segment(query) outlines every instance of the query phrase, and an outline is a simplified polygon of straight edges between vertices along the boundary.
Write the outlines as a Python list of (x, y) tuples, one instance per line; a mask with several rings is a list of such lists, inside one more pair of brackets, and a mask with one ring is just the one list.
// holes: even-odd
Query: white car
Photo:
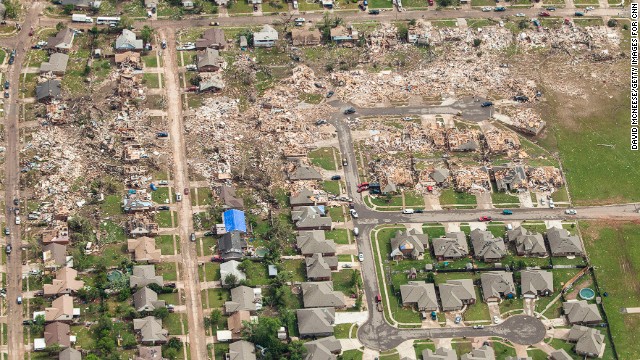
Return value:
[(570, 215), (576, 215), (577, 213), (575, 209), (567, 209), (566, 211), (565, 209), (565, 214)]
[(587, 11), (591, 11), (595, 9), (594, 7), (590, 6), (588, 7), (586, 7), (585, 10)]
[(362, 252), (359, 252), (358, 257), (359, 261), (362, 262), (364, 261), (364, 256)]
[(353, 218), (358, 218), (358, 215), (355, 209), (350, 209), (350, 213)]
[(500, 319), (497, 315), (493, 317), (493, 321), (496, 325), (497, 324), (500, 322)]
[(352, 264), (348, 263), (346, 263), (342, 265), (342, 267), (348, 269), (352, 268)]
[(483, 7), (482, 10), (484, 12), (491, 12), (493, 9), (490, 7)]
[(21, 219), (20, 216), (16, 216), (15, 220), (15, 224), (18, 225), (22, 224), (21, 223)]
[(414, 120), (410, 117), (403, 117), (402, 120), (405, 121), (411, 121)]
[(518, 13), (514, 16), (519, 17), (524, 17), (527, 16), (523, 13)]
[(412, 214), (416, 211), (413, 209), (412, 209), (406, 208), (408, 209), (403, 209), (402, 212), (404, 214)]

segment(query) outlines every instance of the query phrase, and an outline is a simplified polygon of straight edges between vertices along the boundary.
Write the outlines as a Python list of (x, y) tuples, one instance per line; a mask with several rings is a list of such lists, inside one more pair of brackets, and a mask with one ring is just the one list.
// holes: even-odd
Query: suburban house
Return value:
[(463, 354), (460, 359), (463, 360), (495, 360), (495, 353), (493, 348), (487, 345), (483, 345), (481, 348), (475, 349), (471, 351), (471, 352), (467, 354)]
[(278, 33), (276, 29), (269, 25), (265, 24), (262, 29), (258, 32), (253, 32), (253, 47), (273, 47), (278, 39)]
[(536, 232), (532, 232), (522, 227), (518, 227), (507, 231), (507, 237), (508, 241), (516, 243), (515, 244), (516, 251), (519, 256), (536, 256), (541, 257), (547, 255), (547, 252), (542, 234)]
[(577, 235), (570, 235), (566, 229), (554, 227), (547, 230), (547, 237), (552, 257), (553, 256), (581, 256), (585, 254), (580, 239)]
[(331, 230), (332, 226), (332, 222), (331, 218), (326, 216), (325, 210), (324, 206), (302, 206), (294, 208), (291, 214), (291, 218), (298, 230)]
[(71, 295), (65, 294), (53, 300), (51, 307), (45, 308), (45, 321), (48, 322), (57, 321), (61, 321), (65, 322), (72, 321), (74, 317), (78, 317), (80, 314), (80, 308), (75, 308), (73, 303), (74, 299)]
[(296, 239), (296, 244), (302, 255), (307, 256), (311, 256), (316, 253), (320, 253), (324, 256), (334, 256), (336, 253), (336, 245), (334, 241), (325, 239), (325, 232), (321, 230), (312, 230), (310, 231), (300, 231)]
[(553, 276), (552, 272), (541, 270), (523, 270), (521, 273), (521, 292), (525, 298), (535, 298), (539, 296), (547, 296), (553, 293)]
[(38, 102), (49, 102), (53, 100), (58, 100), (62, 98), (61, 93), (61, 81), (57, 79), (50, 79), (38, 84), (36, 88), (36, 97)]
[(242, 232), (237, 230), (233, 230), (235, 231), (228, 232), (222, 235), (222, 236), (218, 241), (218, 252), (224, 261), (233, 260), (238, 260), (242, 259), (247, 248), (247, 243), (243, 236)]
[(205, 30), (201, 38), (196, 40), (195, 44), (196, 50), (202, 50), (208, 48), (216, 49), (217, 50), (223, 50), (226, 46), (226, 42), (225, 35), (223, 30), (219, 28)]
[(418, 311), (438, 311), (438, 304), (434, 284), (416, 281), (411, 281), (406, 284), (400, 286), (400, 290), (402, 302), (402, 305), (406, 307), (412, 307), (415, 305)]
[(162, 275), (156, 275), (155, 269), (155, 265), (138, 265), (133, 267), (132, 274), (130, 277), (130, 288), (140, 287), (144, 287), (149, 285), (153, 283), (163, 287), (164, 281)]
[(224, 303), (225, 313), (227, 314), (231, 314), (235, 312), (244, 310), (245, 311), (255, 312), (257, 310), (256, 303), (256, 296), (254, 292), (254, 289), (246, 286), (237, 286), (231, 290), (231, 300)]
[(236, 281), (246, 280), (246, 274), (238, 268), (239, 262), (235, 260), (231, 260), (223, 263), (220, 265), (221, 283), (223, 286), (227, 286), (227, 276), (232, 275), (236, 277)]
[(602, 318), (599, 312), (598, 308), (596, 304), (590, 304), (583, 300), (578, 301), (572, 300), (574, 301), (568, 301), (563, 303), (563, 312), (566, 316), (569, 323), (572, 324), (583, 324), (581, 325), (597, 324), (601, 322)]
[(342, 308), (346, 306), (345, 300), (345, 296), (342, 292), (333, 290), (333, 281), (324, 281), (322, 282), (305, 282), (301, 284), (301, 286), (303, 297), (303, 303), (305, 308), (326, 307)]
[(331, 308), (313, 308), (309, 309), (297, 309), (296, 312), (298, 323), (298, 328), (300, 337), (316, 337), (329, 336), (333, 335), (334, 330), (333, 328), (335, 320), (335, 309)]
[(55, 75), (61, 76), (65, 74), (69, 58), (68, 54), (60, 53), (53, 53), (47, 62), (43, 62), (41, 63), (39, 71), (41, 74), (46, 73), (51, 73)]
[(225, 355), (227, 355), (226, 360), (256, 360), (256, 352), (254, 344), (244, 340), (240, 340), (230, 344), (229, 347), (229, 352)]
[(52, 284), (44, 284), (43, 291), (45, 296), (49, 296), (69, 294), (75, 293), (75, 292), (84, 287), (84, 282), (80, 280), (76, 280), (78, 273), (75, 269), (68, 267), (64, 267), (56, 272), (56, 278), (52, 280)]
[(63, 6), (69, 5), (73, 5), (75, 9), (99, 9), (101, 5), (102, 1), (80, 0), (61, 0), (60, 3)]
[(493, 262), (498, 261), (506, 255), (506, 247), (504, 241), (499, 238), (495, 238), (491, 232), (484, 230), (476, 229), (471, 232), (470, 237), (474, 252), (475, 257), (486, 262)]
[(140, 319), (134, 319), (133, 322), (134, 331), (140, 334), (140, 342), (145, 345), (153, 345), (166, 343), (168, 340), (168, 331), (162, 328), (162, 320), (156, 318), (152, 316), (148, 316)]
[(55, 243), (47, 245), (43, 247), (43, 257), (44, 267), (48, 269), (56, 269), (60, 267), (72, 266), (72, 256), (67, 256), (67, 246)]
[(452, 311), (461, 310), (466, 305), (474, 304), (476, 301), (476, 295), (472, 279), (461, 279), (459, 280), (448, 280), (444, 283), (438, 285), (442, 307), (442, 311)]
[(338, 264), (338, 260), (336, 256), (324, 257), (321, 253), (317, 253), (312, 256), (305, 258), (307, 279), (313, 281), (324, 281), (331, 280), (331, 270), (337, 270)]
[(564, 349), (560, 349), (550, 353), (549, 358), (549, 360), (573, 360), (574, 358), (570, 355)]
[(133, 299), (134, 307), (138, 312), (144, 312), (142, 311), (150, 312), (156, 309), (166, 307), (166, 302), (163, 300), (158, 300), (158, 296), (156, 292), (145, 286), (139, 290), (133, 295)]
[(428, 248), (428, 235), (419, 233), (414, 229), (409, 229), (405, 231), (398, 231), (395, 236), (395, 237), (390, 240), (391, 244), (391, 251), (390, 258), (397, 260), (401, 260), (405, 258), (416, 259), (422, 259), (426, 248)]
[(430, 171), (429, 176), (436, 184), (437, 185), (443, 187), (448, 187), (450, 182), (450, 172), (448, 169), (444, 168), (436, 168), (431, 172)]
[(306, 188), (302, 188), (297, 194), (292, 194), (289, 198), (291, 207), (305, 206), (309, 206), (326, 205), (327, 200), (326, 196), (321, 196), (320, 194), (316, 194), (312, 191)]
[(138, 346), (138, 356), (134, 360), (166, 360), (162, 358), (162, 350), (161, 346)]
[(199, 72), (214, 72), (219, 70), (223, 67), (224, 63), (224, 58), (220, 55), (218, 50), (211, 48), (206, 48), (206, 49), (197, 53), (197, 68)]
[(223, 214), (223, 222), (225, 226), (225, 232), (239, 231), (245, 233), (247, 232), (246, 223), (245, 213), (243, 211), (235, 209), (226, 210)]
[(352, 42), (359, 40), (359, 34), (357, 30), (352, 27), (353, 26), (347, 25), (349, 26), (338, 26), (330, 30), (330, 34), (331, 40), (337, 43), (341, 43)]
[(115, 46), (115, 50), (119, 52), (130, 51), (139, 51), (143, 50), (144, 46), (142, 39), (136, 39), (136, 34), (128, 29), (123, 29), (122, 34), (116, 38)]
[(452, 349), (438, 347), (435, 352), (429, 349), (423, 350), (422, 355), (422, 360), (456, 360), (458, 359), (456, 351)]
[(251, 315), (249, 311), (245, 310), (241, 310), (235, 312), (227, 318), (227, 327), (230, 332), (231, 330), (232, 339), (238, 339), (241, 337), (243, 328), (244, 328), (243, 322), (251, 322)]
[(292, 37), (293, 46), (312, 46), (319, 45), (321, 41), (321, 35), (319, 30), (315, 28), (294, 28), (291, 33)]
[(320, 339), (303, 343), (307, 351), (306, 359), (335, 360), (342, 349), (340, 341), (333, 336), (328, 337), (320, 338)]
[(457, 259), (469, 256), (469, 251), (465, 232), (459, 231), (457, 232), (447, 232), (444, 237), (436, 238), (432, 239), (432, 244), (434, 255), (439, 261), (451, 259)]
[(154, 238), (146, 237), (141, 237), (133, 239), (128, 239), (127, 242), (128, 251), (134, 254), (134, 260), (138, 262), (159, 263), (161, 259), (161, 250), (156, 248), (156, 243)]
[(72, 343), (76, 341), (76, 337), (71, 334), (70, 325), (60, 322), (55, 322), (45, 325), (44, 332), (44, 341), (47, 347), (57, 344), (63, 347), (69, 347)]
[(60, 52), (67, 53), (72, 48), (75, 32), (68, 28), (60, 30), (55, 36), (48, 38), (46, 47), (44, 48), (51, 53), (56, 52)]
[(575, 352), (581, 356), (602, 358), (605, 348), (605, 339), (599, 330), (596, 329), (578, 325), (574, 325), (569, 332), (567, 340), (570, 342), (575, 343)]
[(503, 166), (496, 166), (492, 168), (492, 174), (496, 182), (496, 187), (498, 191), (506, 192), (517, 191), (521, 189), (527, 189), (527, 178), (525, 169), (523, 165), (509, 165), (511, 164)]
[(294, 170), (288, 173), (289, 180), (297, 181), (298, 180), (322, 180), (323, 178), (321, 174), (314, 168), (310, 166), (304, 165), (297, 165)]
[(516, 294), (515, 286), (513, 280), (513, 275), (511, 272), (499, 271), (490, 271), (481, 273), (481, 283), (483, 294), (484, 302), (499, 302), (502, 298), (506, 298), (510, 299), (515, 298)]
[(244, 208), (244, 203), (243, 199), (237, 197), (234, 187), (230, 186), (222, 186), (218, 188), (218, 195), (221, 200), (223, 204), (223, 208), (230, 209), (240, 209), (240, 210)]
[(61, 351), (59, 354), (58, 360), (81, 360), (82, 358), (81, 352), (77, 350), (69, 347)]

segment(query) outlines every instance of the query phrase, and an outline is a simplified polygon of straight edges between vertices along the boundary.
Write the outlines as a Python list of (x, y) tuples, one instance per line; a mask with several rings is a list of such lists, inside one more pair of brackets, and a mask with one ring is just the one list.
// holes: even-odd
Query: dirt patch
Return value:
[(574, 300), (578, 298), (579, 292), (581, 289), (586, 288), (592, 288), (593, 280), (589, 276), (585, 281), (584, 278), (589, 275), (584, 275), (579, 282), (579, 286), (573, 288), (571, 292), (566, 294), (565, 297), (566, 300)]

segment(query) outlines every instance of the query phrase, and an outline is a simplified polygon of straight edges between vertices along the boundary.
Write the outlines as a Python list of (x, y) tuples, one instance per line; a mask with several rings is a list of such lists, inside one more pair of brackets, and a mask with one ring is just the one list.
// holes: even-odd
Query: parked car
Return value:
[(591, 11), (595, 9), (594, 7), (590, 6), (588, 7), (586, 7), (585, 10), (587, 11)]
[(482, 107), (488, 107), (493, 106), (493, 103), (490, 101), (486, 101), (482, 103), (481, 106)]
[(502, 12), (506, 11), (506, 8), (501, 6), (500, 7), (496, 7), (495, 6), (494, 11), (498, 12)]
[(334, 94), (334, 91), (329, 91), (326, 96), (327, 98), (331, 98)]
[(492, 221), (492, 217), (488, 216), (481, 216), (480, 218), (479, 216), (479, 221), (482, 222), (487, 222)]
[(7, 244), (5, 248), (5, 250), (6, 254), (10, 254), (12, 250), (12, 248), (11, 244)]
[(15, 206), (18, 206), (19, 204), (19, 198), (14, 198), (13, 202)]
[(5, 227), (4, 232), (5, 235), (10, 235), (10, 231), (9, 227)]
[(17, 299), (17, 304), (22, 304), (22, 296), (18, 296)]
[(565, 214), (570, 215), (576, 215), (577, 213), (575, 209), (567, 209), (566, 211), (565, 209)]
[(346, 109), (345, 108), (344, 113), (345, 115), (352, 114), (356, 112), (355, 108), (351, 107), (350, 107)]
[(355, 205), (351, 202), (349, 204), (349, 209), (355, 209)]
[(208, 231), (204, 233), (203, 236), (207, 237), (208, 236), (213, 236), (215, 235), (213, 231)]
[(196, 240), (196, 236), (195, 233), (191, 233), (190, 238), (191, 241), (195, 241)]
[(15, 219), (15, 223), (16, 225), (20, 225), (21, 223), (20, 215), (19, 217), (18, 215)]
[(157, 209), (162, 211), (166, 211), (170, 210), (170, 207), (165, 205), (161, 206), (158, 206)]
[(416, 211), (414, 209), (406, 208), (402, 210), (402, 213), (405, 214), (412, 214)]
[(344, 264), (341, 266), (346, 269), (348, 269), (352, 268), (352, 264), (348, 263)]
[(425, 211), (422, 209), (417, 209), (413, 212), (418, 213), (422, 213)]
[(549, 12), (540, 12), (538, 15), (541, 17), (547, 17), (551, 16)]
[(185, 188), (184, 190), (184, 194), (187, 195), (189, 195), (190, 191), (190, 190), (189, 188)]
[(159, 138), (165, 138), (169, 136), (168, 132), (159, 132), (155, 135)]
[(347, 166), (348, 163), (346, 158), (343, 158), (342, 160), (342, 164), (343, 166)]
[(584, 16), (584, 13), (582, 12), (576, 11), (575, 14), (575, 16), (580, 17)]
[(211, 261), (214, 262), (224, 262), (224, 259), (219, 255), (215, 255), (213, 256)]
[(358, 257), (359, 261), (362, 262), (364, 261), (364, 256), (362, 252), (359, 252)]
[(341, 176), (339, 175), (333, 175), (331, 178), (331, 180), (341, 180)]
[(523, 13), (518, 13), (514, 16), (519, 17), (524, 17), (527, 16)]
[(10, 97), (10, 93), (7, 91), (5, 91), (4, 94), (4, 98), (8, 98)]
[(182, 194), (178, 193), (176, 193), (176, 201), (178, 202), (182, 201)]
[(484, 12), (489, 12), (493, 9), (490, 7), (483, 7), (482, 10)]
[(455, 324), (459, 324), (460, 323), (462, 319), (461, 316), (456, 316), (454, 322)]
[(502, 212), (503, 215), (511, 215), (513, 214), (512, 210), (506, 209), (505, 208)]
[(482, 329), (485, 327), (482, 325), (475, 325), (474, 324), (473, 329)]
[(358, 227), (354, 227), (353, 232), (354, 235), (357, 236), (359, 235), (359, 229)]
[(380, 11), (376, 9), (372, 10), (369, 10), (369, 14), (372, 15), (376, 15), (380, 14)]
[(550, 11), (555, 11), (556, 9), (555, 7), (551, 6), (545, 8), (547, 9), (545, 10)]
[(161, 47), (162, 49), (166, 49), (167, 45), (166, 41), (164, 38), (161, 43)]
[(5, 81), (4, 86), (5, 89), (9, 89), (10, 85), (10, 83), (7, 79), (7, 81)]
[(353, 218), (358, 218), (358, 215), (355, 209), (350, 209), (350, 213)]
[(208, 25), (213, 26), (219, 26), (219, 22), (210, 22), (210, 24)]
[(381, 302), (381, 295), (379, 294), (377, 294), (375, 298), (376, 303)]
[(518, 95), (513, 97), (514, 101), (521, 102), (525, 102), (529, 101), (529, 98), (526, 96), (522, 95)]

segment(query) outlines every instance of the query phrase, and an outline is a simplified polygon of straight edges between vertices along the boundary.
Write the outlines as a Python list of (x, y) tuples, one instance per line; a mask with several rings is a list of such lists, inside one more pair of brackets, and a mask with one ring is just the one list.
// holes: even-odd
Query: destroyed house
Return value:
[(496, 184), (497, 191), (510, 192), (512, 191), (527, 190), (527, 179), (524, 166), (520, 165), (512, 166), (514, 165), (507, 165), (503, 166), (499, 166), (493, 167), (492, 171)]
[(337, 43), (351, 42), (355, 41), (359, 39), (359, 34), (357, 30), (350, 26), (338, 26), (331, 29), (330, 34), (331, 40)]
[(55, 243), (51, 243), (43, 247), (43, 260), (45, 268), (50, 269), (54, 269), (60, 267), (64, 267), (70, 264), (72, 257), (67, 255), (67, 246), (65, 245)]
[(292, 194), (289, 198), (291, 207), (304, 206), (310, 206), (325, 205), (327, 201), (326, 197), (316, 194), (312, 191), (306, 188), (304, 188), (296, 194)]
[(37, 101), (42, 102), (49, 102), (53, 100), (57, 100), (61, 98), (61, 81), (57, 79), (50, 79), (37, 85), (36, 90), (36, 95)]
[(201, 80), (198, 88), (198, 92), (202, 93), (205, 92), (217, 92), (223, 90), (225, 86), (223, 80), (219, 78), (215, 77), (208, 77)]
[(231, 209), (227, 210), (223, 213), (223, 220), (225, 227), (226, 232), (238, 231), (243, 233), (247, 233), (245, 214), (242, 210)]
[(132, 218), (134, 219), (128, 219), (127, 227), (128, 235), (132, 237), (149, 236), (156, 236), (158, 233), (158, 224), (150, 221), (146, 219)]
[(168, 360), (162, 357), (162, 350), (161, 346), (142, 346), (138, 345), (138, 356), (133, 360)]
[(424, 45), (428, 44), (428, 32), (424, 30), (420, 29), (415, 26), (409, 26), (407, 33), (407, 41), (410, 43), (414, 44), (418, 44), (421, 39), (423, 44), (424, 42)]
[(222, 186), (218, 188), (218, 197), (222, 200), (223, 204), (223, 208), (232, 209), (237, 209), (242, 210), (244, 207), (244, 200), (236, 196), (235, 189), (231, 186)]
[(202, 50), (208, 48), (216, 49), (217, 50), (223, 50), (226, 46), (226, 41), (224, 31), (221, 29), (218, 28), (214, 29), (209, 29), (205, 30), (201, 38), (196, 40), (195, 44), (196, 50)]
[(481, 273), (481, 280), (484, 302), (499, 302), (502, 298), (513, 299), (516, 295), (516, 291), (513, 279), (513, 275), (511, 272), (499, 271), (490, 271)]
[(476, 295), (472, 279), (461, 279), (459, 280), (448, 280), (444, 283), (438, 285), (442, 307), (442, 311), (454, 311), (461, 310), (466, 305), (474, 304), (476, 301)]
[(115, 50), (119, 52), (128, 51), (139, 51), (143, 50), (144, 45), (142, 39), (137, 39), (135, 33), (127, 29), (123, 29), (122, 33), (116, 39), (115, 46)]
[(491, 232), (484, 230), (476, 229), (471, 232), (470, 237), (474, 252), (475, 257), (486, 262), (494, 262), (499, 260), (506, 255), (506, 247), (504, 241), (499, 238), (495, 238)]
[(294, 28), (291, 33), (293, 46), (312, 46), (319, 45), (321, 41), (321, 36), (320, 31), (315, 28), (302, 29), (298, 28)]
[(435, 350), (435, 352), (430, 349), (423, 350), (422, 355), (422, 360), (456, 360), (458, 359), (456, 351), (452, 349), (444, 348), (440, 347)]
[(342, 308), (346, 307), (345, 296), (342, 292), (333, 290), (333, 281), (323, 281), (321, 282), (305, 282), (301, 284), (302, 293), (303, 295), (303, 303), (305, 308), (327, 307)]
[(119, 53), (115, 54), (114, 59), (116, 64), (121, 67), (127, 66), (137, 70), (141, 70), (142, 68), (141, 53), (131, 51), (127, 51), (123, 53)]
[(535, 298), (539, 296), (547, 296), (553, 293), (553, 275), (551, 272), (542, 270), (523, 270), (521, 273), (521, 292), (525, 298)]
[(158, 4), (159, 0), (144, 0), (144, 2), (145, 8), (150, 9), (154, 9), (158, 7)]
[(334, 330), (333, 328), (335, 321), (335, 309), (331, 308), (314, 308), (310, 309), (300, 309), (296, 310), (296, 313), (298, 321), (298, 328), (300, 337), (321, 337), (333, 335)]
[(254, 292), (254, 289), (246, 286), (237, 286), (231, 290), (231, 300), (225, 302), (224, 304), (225, 314), (231, 314), (238, 311), (245, 311), (254, 312), (257, 310), (256, 301), (256, 296)]
[(75, 336), (72, 336), (71, 333), (70, 325), (60, 322), (54, 322), (49, 324), (45, 325), (44, 330), (44, 339), (47, 347), (51, 347), (57, 344), (63, 347), (67, 347), (71, 346), (71, 343), (75, 341)]
[(55, 75), (61, 76), (65, 74), (69, 58), (67, 54), (57, 52), (52, 54), (47, 62), (42, 62), (40, 66), (39, 73), (51, 73)]
[(516, 150), (520, 149), (520, 141), (518, 137), (515, 133), (509, 131), (505, 131), (496, 129), (492, 129), (484, 132), (484, 137), (489, 153), (494, 154), (506, 153), (511, 150)]
[(65, 53), (69, 52), (73, 45), (73, 41), (75, 36), (75, 32), (68, 28), (60, 30), (55, 36), (48, 38), (47, 43), (45, 49), (52, 53), (53, 52), (61, 52)]
[(317, 170), (310, 166), (304, 165), (297, 165), (294, 170), (290, 172), (288, 176), (290, 180), (323, 180), (322, 176)]
[(473, 190), (488, 191), (491, 189), (490, 177), (485, 167), (477, 167), (475, 168), (464, 168), (453, 170), (453, 181), (455, 186), (455, 190), (459, 192), (469, 192)]
[(60, 4), (63, 6), (69, 5), (73, 5), (75, 9), (99, 9), (101, 5), (102, 1), (79, 0), (60, 0)]
[(62, 222), (53, 228), (47, 229), (42, 232), (42, 241), (43, 245), (54, 243), (58, 244), (65, 245), (69, 244), (69, 236), (68, 227), (66, 222)]
[(218, 50), (211, 48), (206, 48), (206, 49), (197, 53), (197, 68), (199, 72), (213, 72), (217, 71), (223, 67), (224, 62), (224, 58), (220, 56)]
[(320, 339), (304, 343), (304, 345), (307, 350), (307, 356), (304, 360), (333, 360), (338, 359), (336, 355), (340, 353), (342, 349), (340, 340), (336, 339), (333, 335), (328, 337), (320, 338)]
[(575, 351), (578, 355), (586, 357), (593, 357), (602, 358), (605, 347), (605, 338), (599, 330), (579, 325), (574, 325), (569, 332), (567, 340), (572, 343), (575, 343)]
[(243, 236), (243, 232), (236, 230), (229, 232), (225, 233), (218, 241), (218, 252), (224, 261), (231, 260), (238, 260), (242, 259), (247, 248), (247, 243)]
[(231, 343), (229, 346), (229, 351), (226, 355), (225, 360), (256, 360), (256, 350), (254, 344), (250, 342), (243, 340), (242, 340)]
[(571, 235), (566, 229), (554, 227), (547, 230), (547, 238), (549, 243), (550, 251), (552, 256), (582, 256), (584, 252), (580, 238), (576, 235)]
[(158, 296), (156, 292), (145, 286), (134, 293), (133, 298), (134, 308), (139, 312), (144, 312), (142, 311), (150, 312), (160, 308), (165, 308), (166, 304), (164, 300), (158, 300)]
[(325, 232), (321, 230), (314, 230), (310, 231), (300, 231), (296, 239), (297, 248), (300, 250), (301, 254), (307, 257), (319, 252), (324, 256), (334, 256), (336, 253), (336, 243), (332, 240), (327, 240), (325, 237)]
[(562, 303), (563, 311), (567, 318), (569, 324), (583, 324), (581, 325), (597, 324), (601, 322), (602, 318), (599, 312), (598, 308), (596, 304), (590, 304), (583, 300), (578, 301), (569, 301)]
[(51, 296), (58, 295), (71, 294), (76, 292), (84, 287), (84, 282), (80, 280), (77, 280), (78, 273), (74, 268), (64, 267), (56, 272), (56, 277), (52, 280), (52, 284), (44, 284), (43, 290), (44, 296)]
[(242, 335), (242, 331), (245, 327), (243, 323), (252, 322), (252, 317), (249, 311), (241, 310), (234, 313), (227, 318), (227, 329), (232, 333), (232, 339), (239, 339)]
[(262, 29), (258, 32), (253, 32), (253, 43), (254, 47), (273, 47), (278, 39), (278, 33), (276, 29), (269, 25), (264, 25)]
[(532, 232), (522, 227), (518, 227), (515, 229), (507, 231), (507, 237), (509, 241), (515, 243), (516, 252), (520, 256), (537, 256), (541, 257), (547, 255), (547, 251), (542, 234), (538, 233)]
[(164, 281), (162, 275), (156, 275), (155, 269), (155, 265), (138, 265), (133, 267), (132, 274), (129, 279), (131, 288), (139, 287), (143, 287), (147, 286), (151, 284), (156, 284), (163, 287)]
[(65, 322), (72, 321), (74, 317), (80, 316), (80, 308), (74, 308), (73, 305), (74, 298), (71, 295), (66, 294), (57, 298), (52, 302), (51, 307), (45, 308), (45, 322), (60, 321)]
[(460, 359), (463, 360), (495, 360), (495, 353), (493, 348), (487, 345), (483, 345), (481, 348), (475, 349), (471, 351), (471, 352), (467, 354), (463, 354)]
[(331, 230), (332, 226), (332, 222), (331, 218), (326, 216), (325, 210), (324, 206), (303, 206), (294, 208), (291, 212), (291, 218), (295, 225), (296, 229), (301, 230)]
[(140, 338), (140, 342), (145, 345), (153, 345), (166, 343), (168, 340), (168, 331), (162, 328), (162, 320), (156, 318), (152, 316), (148, 316), (140, 319), (133, 319), (133, 326), (134, 330), (138, 333)]
[(555, 167), (551, 166), (542, 166), (533, 168), (531, 167), (527, 168), (527, 175), (529, 183), (529, 188), (537, 188), (545, 190), (559, 189), (564, 183), (561, 170)]
[(149, 211), (153, 209), (153, 204), (151, 201), (132, 198), (124, 198), (123, 203), (123, 208), (125, 212), (130, 213), (138, 212)]
[(435, 284), (415, 281), (411, 281), (406, 284), (400, 286), (400, 290), (402, 302), (402, 305), (406, 307), (416, 307), (418, 311), (438, 311), (438, 304), (434, 285)]
[(459, 231), (457, 232), (447, 232), (444, 237), (436, 238), (432, 239), (432, 244), (434, 255), (439, 261), (450, 259), (457, 259), (469, 256), (469, 251), (465, 232)]
[(446, 136), (448, 147), (450, 151), (464, 152), (469, 151), (477, 151), (479, 147), (477, 139), (477, 135), (475, 132), (467, 130), (461, 130), (457, 128), (453, 128), (447, 130)]
[(146, 237), (141, 237), (133, 239), (128, 239), (127, 242), (128, 251), (134, 254), (134, 260), (138, 262), (159, 263), (161, 259), (161, 250), (156, 248), (156, 243), (154, 238)]
[(337, 270), (338, 265), (338, 261), (337, 257), (333, 256), (325, 257), (320, 254), (314, 254), (314, 255), (305, 259), (306, 270), (307, 278), (312, 281), (326, 281), (331, 280), (331, 270)]
[(395, 236), (395, 237), (390, 240), (391, 244), (391, 250), (390, 257), (394, 259), (399, 260), (406, 258), (415, 259), (419, 259), (424, 256), (425, 248), (428, 248), (428, 235), (419, 233), (414, 229), (409, 229), (405, 231), (398, 231)]

